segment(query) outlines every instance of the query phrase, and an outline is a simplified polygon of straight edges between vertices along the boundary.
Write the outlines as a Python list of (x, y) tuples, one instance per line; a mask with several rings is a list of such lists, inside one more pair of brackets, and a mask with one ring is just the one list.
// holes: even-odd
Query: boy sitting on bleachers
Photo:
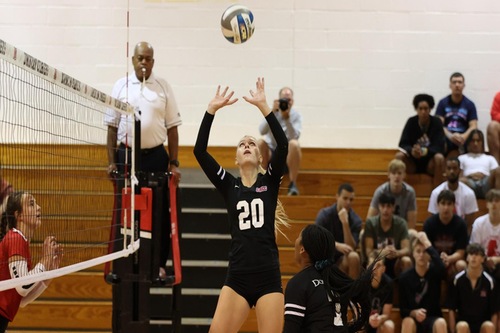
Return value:
[(439, 301), (441, 293), (441, 281), (445, 273), (445, 267), (440, 258), (438, 252), (434, 249), (425, 232), (418, 232), (412, 243), (413, 255), (415, 263), (414, 267), (402, 273), (399, 280), (399, 291), (400, 313), (402, 320), (402, 326), (401, 333), (447, 333), (447, 324), (443, 317)]
[(437, 196), (438, 209), (438, 213), (433, 215), (426, 220), (424, 224), (424, 230), (433, 247), (440, 253), (440, 257), (448, 272), (448, 277), (451, 279), (457, 273), (465, 269), (466, 265), (464, 259), (465, 250), (468, 240), (467, 227), (464, 220), (454, 213), (455, 209), (455, 196), (453, 192), (449, 190), (444, 190)]
[(457, 274), (448, 289), (448, 297), (446, 306), (449, 310), (448, 325), (450, 329), (450, 333), (495, 333), (495, 325), (499, 308), (498, 292), (493, 277), (484, 271), (483, 266), (486, 259), (486, 254), (484, 248), (480, 245), (476, 243), (471, 243), (467, 248), (467, 269)]
[(455, 196), (455, 213), (465, 221), (467, 225), (467, 231), (470, 236), (471, 229), (474, 219), (474, 214), (479, 210), (476, 197), (474, 191), (462, 182), (459, 181), (461, 171), (460, 162), (457, 157), (453, 157), (446, 160), (446, 178), (447, 180), (434, 189), (431, 194), (428, 207), (428, 212), (432, 214), (438, 214), (438, 195), (444, 190), (449, 190), (453, 192)]
[(404, 219), (407, 223), (408, 229), (415, 230), (416, 224), (417, 213), (416, 196), (414, 188), (405, 182), (404, 181), (406, 174), (406, 166), (402, 160), (394, 159), (388, 164), (388, 175), (389, 181), (379, 186), (375, 191), (373, 195), (367, 215), (367, 219), (379, 214), (379, 199), (383, 192), (384, 193), (392, 195), (395, 199), (394, 210), (394, 214)]
[(363, 241), (365, 258), (369, 258), (372, 255), (378, 255), (379, 253), (385, 257), (385, 261), (387, 268), (387, 273), (390, 277), (394, 278), (402, 272), (412, 266), (410, 256), (410, 244), (407, 225), (404, 219), (394, 214), (395, 204), (395, 198), (390, 194), (386, 193), (382, 193), (378, 200), (378, 207), (379, 215), (368, 218), (366, 222)]

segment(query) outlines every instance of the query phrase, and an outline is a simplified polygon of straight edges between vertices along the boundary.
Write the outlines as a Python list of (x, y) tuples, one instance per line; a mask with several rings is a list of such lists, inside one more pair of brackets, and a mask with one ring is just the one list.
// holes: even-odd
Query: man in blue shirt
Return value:
[(475, 104), (465, 96), (463, 94), (463, 90), (465, 86), (465, 81), (464, 76), (460, 73), (456, 72), (451, 75), (449, 85), (451, 90), (451, 94), (439, 101), (436, 111), (436, 115), (440, 118), (444, 125), (444, 130), (447, 140), (447, 145), (446, 152), (447, 156), (457, 156), (464, 151), (464, 144), (469, 135), (472, 130), (477, 128), (477, 121), (478, 119)]

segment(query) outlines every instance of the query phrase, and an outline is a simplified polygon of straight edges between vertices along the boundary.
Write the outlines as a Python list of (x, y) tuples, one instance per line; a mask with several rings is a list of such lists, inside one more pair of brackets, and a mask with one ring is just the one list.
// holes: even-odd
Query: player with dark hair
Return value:
[(236, 178), (224, 169), (207, 151), (209, 135), (215, 114), (219, 109), (235, 103), (238, 99), (233, 97), (234, 92), (228, 92), (228, 86), (222, 92), (219, 85), (215, 96), (210, 102), (201, 124), (194, 150), (195, 156), (207, 176), (222, 195), (226, 203), (232, 239), (229, 257), (229, 265), (226, 280), (220, 294), (216, 310), (210, 328), (210, 332), (237, 332), (247, 317), (251, 308), (255, 305), (259, 332), (281, 332), (283, 321), (283, 296), (278, 252), (275, 233), (280, 224), (287, 224), (283, 209), (278, 199), (279, 186), (284, 172), (288, 148), (288, 141), (275, 116), (266, 102), (264, 78), (258, 78), (255, 92), (250, 89), (250, 97), (243, 97), (244, 100), (258, 108), (267, 121), (277, 143), (277, 147), (265, 172), (261, 167), (262, 159), (255, 137), (245, 136), (239, 141), (236, 151), (236, 163), (239, 168), (240, 177)]
[[(0, 280), (13, 279), (58, 268), (62, 257), (62, 248), (56, 241), (55, 236), (49, 236), (45, 238), (42, 249), (42, 257), (39, 263), (32, 267), (29, 243), (35, 231), (41, 225), (41, 209), (31, 194), (24, 192), (14, 192), (8, 197), (6, 208), (1, 217), (0, 226)], [(0, 333), (4, 333), (9, 322), (13, 320), (20, 306), (23, 307), (38, 297), (48, 286), (50, 279), (18, 287), (0, 292)]]
[(9, 194), (13, 192), (13, 188), (11, 184), (4, 179), (2, 175), (1, 164), (0, 165), (0, 215), (5, 209), (5, 208)]
[(434, 100), (432, 96), (427, 94), (417, 94), (413, 100), (413, 105), (418, 115), (409, 118), (402, 132), (399, 144), (399, 151), (395, 157), (403, 161), (406, 165), (406, 169), (408, 174), (419, 173), (426, 173), (433, 176), (433, 183), (434, 187), (438, 185), (443, 181), (444, 163), (445, 139), (442, 123), (438, 117), (429, 114), (434, 106)]
[[(332, 233), (325, 228), (315, 224), (311, 224), (304, 228), (295, 242), (295, 259), (302, 269), (288, 282), (285, 295), (285, 320), (284, 333), (305, 332), (347, 332), (351, 333), (359, 331), (367, 322), (371, 310), (369, 294), (373, 266), (378, 259), (362, 273), (358, 280), (353, 280), (340, 270), (334, 262), (335, 248), (335, 240)], [(355, 320), (348, 322), (347, 313), (350, 306), (354, 306)]]

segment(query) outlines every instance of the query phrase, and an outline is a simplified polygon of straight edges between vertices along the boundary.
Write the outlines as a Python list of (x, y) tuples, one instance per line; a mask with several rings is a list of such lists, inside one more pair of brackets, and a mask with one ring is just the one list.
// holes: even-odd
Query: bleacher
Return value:
[[(357, 149), (321, 149), (305, 148), (303, 152), (303, 160), (298, 181), (300, 196), (292, 197), (285, 196), (288, 179), (284, 179), (282, 192), (280, 197), (291, 220), (292, 226), (287, 232), (289, 240), (279, 235), (278, 240), (284, 288), (288, 281), (299, 269), (294, 261), (293, 242), (302, 228), (309, 223), (313, 223), (318, 210), (334, 203), (335, 193), (340, 183), (349, 182), (354, 186), (356, 196), (352, 207), (364, 220), (373, 193), (376, 187), (387, 180), (387, 164), (394, 157), (395, 150)], [(20, 310), (15, 320), (10, 326), (9, 332), (47, 332), (51, 331), (72, 332), (111, 332), (111, 287), (103, 281), (103, 265), (55, 279), (41, 297), (27, 307)], [(429, 196), (432, 189), (430, 177), (423, 175), (409, 175), (406, 180), (416, 189), (418, 210), (417, 229), (421, 229), (423, 221), (428, 217), (427, 209)], [(112, 207), (112, 187), (111, 183), (99, 193), (85, 191), (85, 184), (68, 185), (67, 191), (78, 192), (82, 195), (78, 205)], [(225, 168), (234, 168), (234, 156), (235, 152), (233, 147), (214, 147), (209, 150)], [(185, 176), (192, 170), (199, 171), (199, 167), (192, 154), (192, 147), (180, 147), (181, 170)], [(35, 190), (27, 189), (34, 193), (42, 207), (50, 204), (50, 197), (57, 194), (50, 192), (50, 181), (39, 183), (41, 187)], [(31, 169), (22, 165), (26, 177), (42, 176), (44, 164), (57, 164), (57, 161), (30, 161)], [(103, 147), (97, 148), (82, 146), (71, 147), (88, 157), (106, 160), (106, 153)], [(252, 311), (241, 332), (257, 332), (257, 325), (254, 310)], [(18, 166), (9, 165), (9, 161), (2, 156), (3, 172), (6, 179), (16, 185), (16, 179), (9, 179), (9, 168)], [(104, 174), (106, 170), (89, 170), (83, 165), (77, 166), (65, 166), (82, 172)], [(399, 328), (400, 321), (397, 306), (391, 315)], [(481, 199), (479, 203), (480, 211), (478, 216), (486, 213), (485, 204)], [(75, 226), (89, 222), (83, 217), (74, 221)], [(106, 253), (106, 246), (95, 249), (97, 253)], [(103, 233), (103, 244), (109, 236)], [(36, 165), (43, 169), (32, 169)]]

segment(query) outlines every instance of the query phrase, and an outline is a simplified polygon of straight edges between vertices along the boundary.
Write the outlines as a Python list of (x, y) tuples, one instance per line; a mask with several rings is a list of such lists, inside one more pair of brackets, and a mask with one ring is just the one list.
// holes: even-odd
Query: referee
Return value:
[[(140, 141), (141, 161), (139, 169), (149, 176), (153, 173), (160, 174), (170, 172), (177, 185), (181, 177), (178, 158), (178, 127), (182, 122), (176, 101), (171, 86), (163, 79), (154, 75), (152, 71), (154, 64), (154, 49), (148, 42), (140, 42), (135, 47), (132, 59), (134, 73), (117, 81), (114, 86), (112, 93), (113, 97), (123, 102), (127, 102), (134, 107), (136, 117), (141, 118)], [(120, 176), (116, 183), (117, 194), (121, 193), (124, 183), (121, 179), (130, 177), (131, 144), (134, 140), (132, 131), (135, 124), (134, 117), (127, 116), (109, 108), (103, 121), (108, 128), (107, 138), (108, 166), (108, 175), (117, 170)], [(149, 312), (147, 308), (149, 293), (149, 288), (140, 287), (139, 295), (133, 296), (130, 287), (130, 281), (124, 281), (119, 285), (113, 285), (113, 332), (125, 332), (129, 329), (132, 318), (133, 307), (130, 303), (141, 303), (141, 318)], [(162, 204), (153, 208), (153, 218), (158, 215), (161, 221), (160, 230), (160, 246), (159, 261), (159, 272), (149, 272), (158, 275), (160, 279), (166, 279), (165, 267), (169, 252), (170, 242), (170, 229), (168, 205)], [(127, 278), (132, 272), (132, 267), (129, 267), (126, 258), (115, 261), (114, 270), (120, 278)], [(168, 199), (168, 186), (164, 184), (155, 190), (160, 191), (161, 198), (154, 199), (154, 205)], [(120, 220), (121, 195), (117, 195), (116, 203), (118, 220)], [(119, 235), (120, 222), (118, 222), (114, 234)], [(168, 153), (163, 145), (168, 140)]]

